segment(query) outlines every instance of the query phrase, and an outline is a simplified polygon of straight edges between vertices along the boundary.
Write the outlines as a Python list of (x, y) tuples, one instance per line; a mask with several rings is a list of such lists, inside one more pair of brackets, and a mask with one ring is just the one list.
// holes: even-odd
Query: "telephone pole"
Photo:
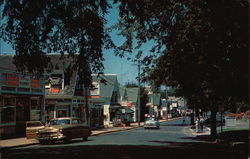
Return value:
[(140, 93), (141, 95), (140, 90), (140, 60), (138, 60), (138, 126), (140, 126), (140, 117), (141, 113), (140, 110), (141, 112), (140, 105)]

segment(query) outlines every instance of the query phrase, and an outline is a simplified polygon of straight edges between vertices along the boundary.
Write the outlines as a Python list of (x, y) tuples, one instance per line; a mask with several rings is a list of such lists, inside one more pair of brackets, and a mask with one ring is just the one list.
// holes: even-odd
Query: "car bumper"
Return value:
[(42, 141), (60, 141), (65, 139), (67, 137), (65, 136), (48, 136), (44, 137), (38, 137), (37, 140)]
[(144, 125), (144, 128), (159, 128), (159, 126), (153, 125)]

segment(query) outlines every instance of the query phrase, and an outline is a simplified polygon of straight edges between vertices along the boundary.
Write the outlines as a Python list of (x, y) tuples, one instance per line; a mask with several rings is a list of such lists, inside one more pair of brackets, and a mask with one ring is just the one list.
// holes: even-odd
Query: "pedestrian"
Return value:
[(200, 129), (202, 133), (203, 131), (203, 129), (205, 121), (203, 117), (201, 117), (200, 122)]
[(186, 124), (185, 123), (186, 116), (184, 116), (182, 121), (182, 125)]
[(200, 127), (200, 123), (199, 118), (197, 118), (195, 123), (196, 127), (196, 133), (201, 132), (199, 131)]

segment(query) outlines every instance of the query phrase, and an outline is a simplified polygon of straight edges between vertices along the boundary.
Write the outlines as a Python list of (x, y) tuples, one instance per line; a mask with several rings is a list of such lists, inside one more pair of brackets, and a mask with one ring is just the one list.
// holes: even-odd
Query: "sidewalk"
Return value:
[[(39, 143), (36, 139), (28, 139), (25, 137), (21, 137), (23, 138), (18, 138), (10, 139), (0, 140), (0, 149), (8, 149), (12, 148), (23, 147), (33, 145), (35, 145)], [(138, 122), (134, 122), (136, 123), (131, 123), (131, 125), (130, 126), (120, 127), (113, 127), (100, 129), (96, 130), (92, 130), (92, 132), (91, 136), (97, 136), (103, 134), (114, 132), (129, 130), (131, 129), (138, 128)], [(174, 118), (172, 119), (168, 119), (169, 122), (170, 121), (178, 119), (179, 118)], [(144, 123), (145, 122), (141, 122), (140, 125), (140, 127), (143, 127)], [(163, 122), (168, 121), (166, 120), (159, 120), (159, 122)]]
[[(0, 148), (3, 149), (7, 149), (11, 148), (22, 147), (26, 146), (35, 145), (39, 143), (38, 140), (34, 139), (28, 139), (25, 137), (21, 137), (23, 138), (18, 138), (2, 140), (0, 142)], [(92, 132), (91, 136), (97, 136), (103, 134), (114, 132), (127, 130), (131, 129), (136, 128), (138, 127), (138, 123), (132, 123), (131, 126), (127, 127), (114, 127), (101, 129), (95, 130), (90, 131)], [(143, 126), (143, 123), (141, 123), (141, 126)]]
[(202, 132), (196, 132), (196, 131), (195, 127), (193, 130), (191, 125), (189, 128), (189, 130), (190, 130), (192, 135), (195, 136), (207, 135), (211, 135), (210, 134), (211, 129), (209, 127), (205, 127), (205, 125)]

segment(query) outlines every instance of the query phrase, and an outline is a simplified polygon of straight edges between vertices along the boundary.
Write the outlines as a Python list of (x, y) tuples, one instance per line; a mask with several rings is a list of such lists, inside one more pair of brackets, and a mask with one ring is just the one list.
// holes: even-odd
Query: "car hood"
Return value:
[(60, 129), (63, 129), (68, 127), (71, 125), (55, 125), (53, 126), (46, 127), (38, 132), (41, 132), (39, 133), (48, 132), (56, 132)]

